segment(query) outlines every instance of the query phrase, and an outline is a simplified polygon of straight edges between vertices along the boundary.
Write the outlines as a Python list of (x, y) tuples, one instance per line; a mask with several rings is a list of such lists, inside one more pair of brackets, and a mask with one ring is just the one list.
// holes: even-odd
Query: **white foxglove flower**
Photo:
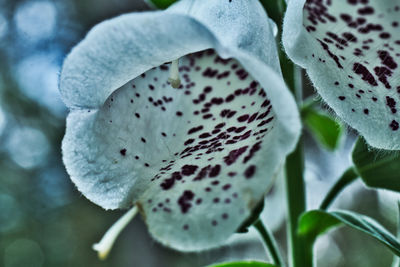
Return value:
[[(128, 208), (136, 204), (155, 239), (172, 248), (188, 251), (204, 249), (221, 244), (241, 225), (265, 194), (288, 153), (293, 150), (300, 132), (300, 124), (296, 103), (282, 80), (273, 32), (263, 9), (257, 0), (194, 0), (183, 0), (165, 11), (126, 14), (101, 23), (93, 28), (82, 42), (75, 47), (65, 60), (60, 79), (60, 92), (70, 111), (62, 147), (64, 163), (71, 178), (81, 192), (90, 200), (106, 209)], [(114, 239), (108, 237), (95, 248), (106, 251)]]
[(294, 62), (305, 68), (320, 95), (337, 114), (341, 118), (363, 135), (369, 144), (378, 148), (400, 150), (400, 18), (400, 0), (289, 0), (284, 22), (283, 43), (287, 53)]

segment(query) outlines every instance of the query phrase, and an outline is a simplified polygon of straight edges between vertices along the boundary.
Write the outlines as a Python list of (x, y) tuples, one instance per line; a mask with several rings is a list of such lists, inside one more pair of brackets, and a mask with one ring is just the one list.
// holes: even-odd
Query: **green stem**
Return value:
[[(286, 164), (286, 195), (288, 210), (288, 235), (292, 267), (313, 267), (313, 253), (312, 246), (307, 246), (307, 242), (297, 235), (298, 221), (302, 213), (306, 211), (306, 200), (305, 183), (303, 175), (304, 169), (304, 160), (303, 141), (300, 137), (296, 149), (287, 157)], [(299, 107), (302, 105), (302, 82), (301, 69), (295, 66), (287, 57), (282, 48), (280, 51), (280, 58), (281, 66), (284, 78), (288, 86), (295, 98)]]
[(273, 264), (277, 266), (284, 266), (283, 260), (278, 248), (275, 240), (272, 234), (264, 225), (260, 219), (253, 225), (256, 228), (263, 240), (273, 261)]
[(306, 246), (306, 242), (297, 233), (298, 225), (298, 221), (302, 213), (306, 210), (305, 189), (305, 183), (303, 177), (304, 164), (302, 139), (301, 138), (294, 152), (288, 156), (286, 163), (286, 193), (288, 209), (288, 232), (291, 260), (291, 266), (296, 267), (311, 267), (313, 264), (312, 248)]
[[(284, 79), (289, 88), (295, 88), (298, 86), (297, 81), (298, 81), (297, 77), (299, 73), (291, 60), (287, 56), (281, 44), (283, 27), (283, 19), (284, 13), (286, 9), (286, 4), (285, 0), (260, 0), (266, 11), (268, 15), (276, 24), (278, 28), (278, 34), (276, 37), (277, 44), (281, 69), (283, 73)], [(297, 98), (299, 92), (296, 92), (295, 95)]]
[[(305, 189), (305, 183), (303, 178), (304, 164), (303, 142), (301, 137), (295, 151), (290, 154), (286, 161), (286, 190), (288, 210), (288, 234), (292, 267), (311, 267), (313, 258), (312, 253), (312, 247), (308, 246), (306, 242), (297, 235), (298, 221), (302, 213), (306, 210)], [(297, 101), (299, 107), (302, 101), (302, 91), (301, 70), (297, 67), (289, 60), (280, 43), (282, 35), (283, 16), (286, 8), (286, 2), (283, 0), (261, 0), (269, 16), (274, 20), (278, 27), (277, 45), (279, 49), (279, 55), (281, 68), (285, 82), (293, 94)]]
[(337, 196), (343, 189), (354, 181), (358, 178), (358, 175), (353, 167), (351, 167), (345, 171), (339, 179), (330, 190), (322, 202), (320, 206), (320, 209), (325, 210), (330, 206)]
[(268, 0), (260, 0), (260, 1), (267, 13), (269, 18), (270, 18), (276, 23), (279, 30), (278, 33), (281, 34), (281, 27), (283, 23), (283, 18), (284, 12), (286, 9), (286, 4), (285, 0), (272, 0), (274, 1)]
[[(306, 200), (305, 183), (303, 175), (304, 171), (304, 161), (303, 140), (300, 136), (296, 149), (287, 157), (286, 164), (286, 195), (288, 210), (288, 235), (292, 267), (309, 267), (313, 266), (313, 255), (312, 246), (307, 246), (307, 242), (297, 235), (298, 221), (302, 213), (306, 211)], [(281, 66), (284, 78), (296, 101), (299, 107), (302, 105), (302, 82), (301, 69), (295, 66), (287, 57), (282, 48), (280, 51), (280, 58)]]

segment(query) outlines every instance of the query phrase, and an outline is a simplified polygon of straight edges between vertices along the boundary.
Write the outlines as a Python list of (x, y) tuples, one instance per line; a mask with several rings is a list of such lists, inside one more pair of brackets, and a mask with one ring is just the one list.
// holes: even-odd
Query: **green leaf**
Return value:
[(360, 176), (365, 184), (368, 186), (376, 188), (382, 188), (400, 192), (400, 156), (398, 151), (389, 151), (379, 150), (379, 151), (369, 147), (362, 138), (359, 138), (356, 143), (353, 149), (352, 156), (356, 171)]
[(174, 3), (178, 1), (176, 0), (144, 0), (151, 6), (160, 9), (165, 9), (167, 8)]
[(302, 110), (302, 114), (305, 124), (308, 128), (315, 139), (322, 145), (329, 150), (333, 150), (337, 148), (340, 142), (341, 137), (344, 131), (343, 125), (327, 114), (323, 113), (324, 112), (314, 110), (312, 107), (308, 107)]
[(238, 262), (230, 262), (207, 266), (210, 267), (278, 267), (278, 266), (267, 263), (262, 262), (250, 261), (242, 261)]
[[(400, 238), (400, 201), (398, 201), (398, 213), (397, 230), (397, 237)], [(400, 267), (400, 257), (395, 255), (393, 260), (392, 267)]]
[(370, 218), (369, 217), (352, 212), (346, 211), (340, 211), (328, 212), (320, 210), (314, 210), (303, 214), (300, 219), (299, 223), (298, 234), (306, 239), (309, 244), (313, 244), (318, 236), (324, 233), (334, 227), (345, 225), (367, 234), (380, 242), (390, 249), (396, 255), (400, 256), (400, 242), (387, 230), (377, 222)]

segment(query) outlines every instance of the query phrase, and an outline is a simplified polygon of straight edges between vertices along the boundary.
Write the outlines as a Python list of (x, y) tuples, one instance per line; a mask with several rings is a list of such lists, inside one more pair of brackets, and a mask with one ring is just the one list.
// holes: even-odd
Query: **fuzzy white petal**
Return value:
[[(65, 101), (71, 110), (67, 120), (66, 134), (63, 143), (63, 158), (68, 172), (80, 191), (90, 200), (107, 209), (125, 208), (135, 201), (140, 206), (150, 231), (156, 239), (166, 245), (182, 250), (199, 250), (222, 244), (239, 226), (266, 192), (275, 174), (296, 144), (300, 130), (299, 116), (296, 105), (281, 76), (273, 31), (267, 17), (258, 1), (197, 1), (183, 0), (166, 11), (126, 15), (98, 24), (67, 58), (61, 74), (60, 89)], [(180, 58), (182, 87), (175, 89), (167, 84), (169, 64), (161, 64)], [(220, 190), (221, 197), (231, 193), (229, 203), (235, 206), (227, 215), (222, 204), (228, 198), (213, 200)], [(217, 178), (212, 197), (206, 197), (204, 189), (210, 178)], [(186, 56), (184, 55), (212, 48), (218, 55), (207, 52)], [(203, 196), (203, 204), (194, 207), (195, 196)], [(201, 170), (206, 174), (195, 181)], [(232, 172), (236, 178), (228, 185)]]
[(336, 113), (340, 117), (352, 127), (359, 131), (365, 138), (370, 145), (379, 148), (396, 150), (400, 149), (400, 93), (400, 46), (399, 29), (400, 1), (385, 0), (381, 1), (344, 1), (340, 0), (326, 1), (289, 0), (284, 22), (283, 41), (286, 52), (293, 61), (307, 70), (308, 75), (319, 93), (326, 102)]

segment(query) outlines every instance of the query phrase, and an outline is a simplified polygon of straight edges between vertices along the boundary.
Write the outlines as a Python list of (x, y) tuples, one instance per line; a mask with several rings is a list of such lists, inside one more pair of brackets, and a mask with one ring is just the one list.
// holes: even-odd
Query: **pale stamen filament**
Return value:
[(173, 88), (178, 88), (181, 84), (180, 78), (179, 75), (179, 59), (175, 59), (177, 60), (172, 61), (170, 68), (170, 75), (168, 80)]
[(98, 252), (98, 257), (102, 260), (106, 259), (116, 239), (121, 232), (128, 224), (134, 217), (137, 214), (138, 210), (137, 206), (135, 205), (110, 227), (104, 235), (100, 241), (92, 246), (93, 249)]

